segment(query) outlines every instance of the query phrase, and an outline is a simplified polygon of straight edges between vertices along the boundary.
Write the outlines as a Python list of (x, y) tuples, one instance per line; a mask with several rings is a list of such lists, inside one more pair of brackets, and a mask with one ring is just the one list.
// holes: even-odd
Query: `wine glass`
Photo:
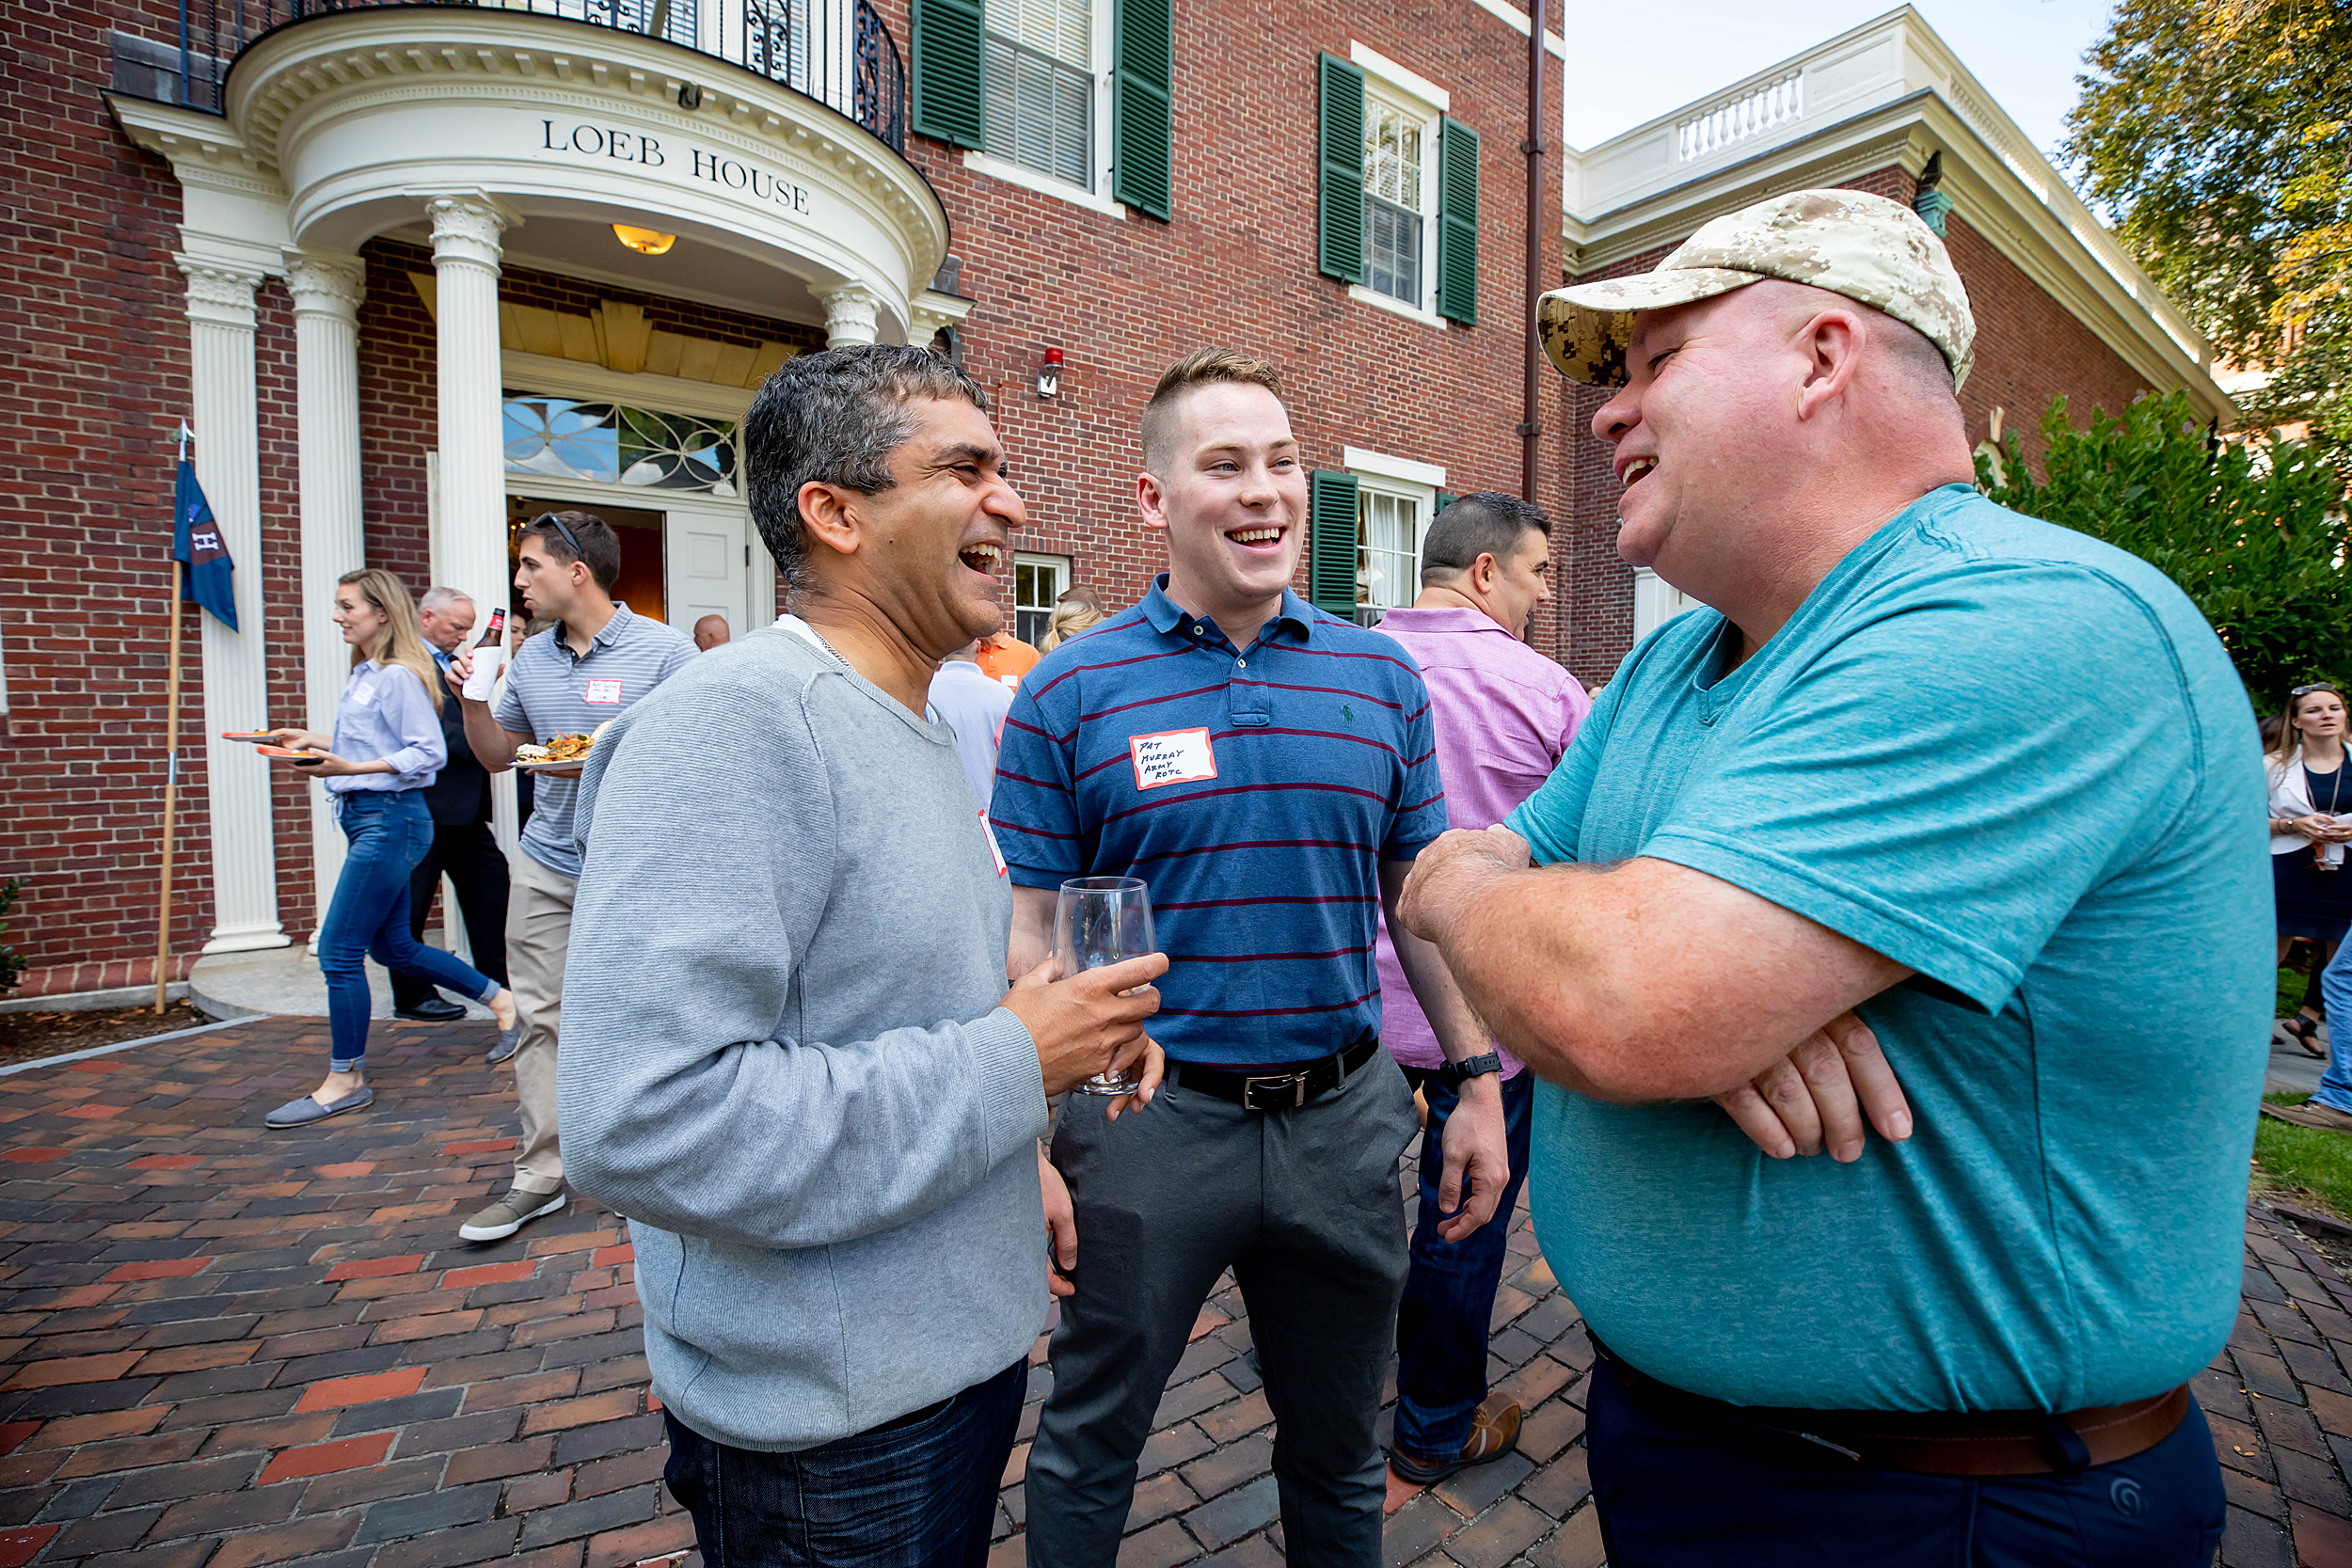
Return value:
[[(1053, 954), (1057, 979), (1066, 979), (1082, 971), (1120, 962), (1156, 951), (1147, 884), (1141, 879), (1090, 876), (1062, 882), (1057, 903)], [(1107, 1071), (1075, 1085), (1076, 1092), (1110, 1098), (1134, 1092), (1140, 1085), (1141, 1068), (1139, 1059), (1125, 1078)]]

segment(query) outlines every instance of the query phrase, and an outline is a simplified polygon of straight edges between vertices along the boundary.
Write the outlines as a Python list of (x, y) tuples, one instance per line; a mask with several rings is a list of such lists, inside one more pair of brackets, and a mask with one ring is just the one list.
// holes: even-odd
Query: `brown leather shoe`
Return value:
[(1504, 1394), (1490, 1394), (1474, 1414), (1471, 1434), (1459, 1453), (1448, 1459), (1416, 1454), (1403, 1448), (1391, 1446), (1388, 1453), (1391, 1469), (1402, 1479), (1422, 1485), (1432, 1484), (1471, 1466), (1498, 1460), (1515, 1448), (1524, 1413), (1518, 1404)]
[(2291, 1105), (2264, 1104), (2261, 1108), (2261, 1114), (2281, 1121), (2302, 1126), (2333, 1131), (2352, 1132), (2352, 1116), (2321, 1103), (2313, 1101)]

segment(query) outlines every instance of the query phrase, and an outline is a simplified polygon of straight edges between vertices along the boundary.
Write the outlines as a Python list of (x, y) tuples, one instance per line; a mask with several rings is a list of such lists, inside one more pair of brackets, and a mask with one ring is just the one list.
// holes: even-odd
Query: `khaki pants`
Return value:
[(559, 1036), (561, 997), (577, 882), (520, 851), (516, 857), (506, 934), (507, 962), (521, 1025), (518, 1049), (511, 1060), (515, 1074), (521, 1127), (513, 1186), (529, 1194), (553, 1193), (564, 1186), (557, 1119)]

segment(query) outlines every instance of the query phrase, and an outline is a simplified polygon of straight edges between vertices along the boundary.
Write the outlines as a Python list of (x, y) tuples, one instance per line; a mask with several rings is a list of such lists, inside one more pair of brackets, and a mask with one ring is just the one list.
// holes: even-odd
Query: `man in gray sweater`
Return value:
[(977, 385), (920, 349), (867, 345), (797, 357), (767, 382), (745, 420), (749, 498), (755, 523), (793, 589), (794, 616), (696, 660), (605, 733), (583, 777), (577, 827), (585, 850), (567, 970), (560, 1107), (571, 1182), (630, 1216), (651, 1378), (670, 1428), (669, 1487), (692, 1514), (706, 1562), (980, 1565), (1048, 1295), (1038, 1151), (1048, 1099), (1093, 1072), (1141, 1059), (1147, 1102), (1161, 1067), (1143, 1022), (1158, 1006), (1159, 954), (1052, 983), (1043, 965), (1005, 989), (1011, 892), (984, 812), (976, 811), (949, 728), (924, 721), (925, 690), (941, 656), (994, 628), (1010, 532), (1025, 521)]

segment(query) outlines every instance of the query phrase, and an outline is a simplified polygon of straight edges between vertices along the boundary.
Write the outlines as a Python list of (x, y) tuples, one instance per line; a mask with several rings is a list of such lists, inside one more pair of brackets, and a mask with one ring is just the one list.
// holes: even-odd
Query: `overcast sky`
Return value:
[[(1681, 0), (1671, 8), (1583, 0), (1548, 0), (1551, 22), (1569, 45), (1565, 126), (1569, 145), (1585, 149), (1721, 88), (1895, 8), (1887, 0)], [(2064, 135), (2063, 118), (2075, 102), (2082, 55), (2104, 32), (2113, 0), (1914, 0), (1922, 16), (2046, 156)], [(1670, 33), (1660, 19), (1672, 14)]]

